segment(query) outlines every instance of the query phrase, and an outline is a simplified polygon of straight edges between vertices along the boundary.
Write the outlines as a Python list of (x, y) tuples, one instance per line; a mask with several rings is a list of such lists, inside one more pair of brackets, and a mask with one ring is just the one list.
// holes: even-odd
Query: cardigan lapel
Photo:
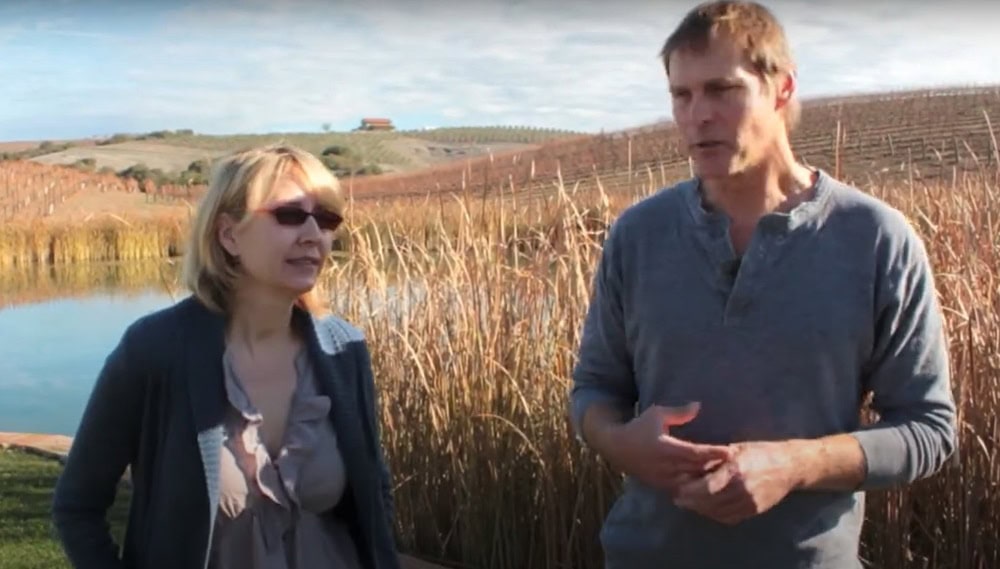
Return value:
[(325, 326), (319, 325), (313, 317), (304, 311), (296, 309), (297, 317), (304, 332), (320, 388), (331, 400), (329, 417), (337, 434), (338, 444), (343, 454), (351, 489), (358, 504), (363, 506), (372, 495), (364, 491), (370, 482), (373, 462), (363, 425), (364, 418), (360, 408), (362, 404), (358, 391), (356, 362), (348, 345), (342, 344), (327, 336), (330, 332)]
[(317, 326), (312, 316), (296, 307), (296, 317), (306, 338), (308, 350), (315, 369), (320, 388), (331, 400), (329, 416), (337, 433), (338, 444), (354, 456), (364, 453), (362, 432), (360, 432), (360, 417), (357, 407), (358, 398), (356, 388), (354, 363), (344, 346), (326, 345), (328, 338), (319, 338), (326, 331)]
[(207, 537), (205, 562), (207, 566), (217, 510), (219, 501), (219, 484), (220, 456), (223, 443), (223, 423), (225, 414), (226, 398), (224, 388), (222, 359), (225, 347), (225, 321), (223, 316), (212, 312), (191, 297), (192, 325), (185, 331), (189, 334), (184, 340), (186, 350), (184, 374), (188, 382), (187, 390), (202, 464), (209, 509), (209, 533)]

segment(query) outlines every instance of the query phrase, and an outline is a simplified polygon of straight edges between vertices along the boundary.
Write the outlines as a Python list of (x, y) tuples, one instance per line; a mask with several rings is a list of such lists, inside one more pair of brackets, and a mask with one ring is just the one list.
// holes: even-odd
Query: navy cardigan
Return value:
[[(223, 379), (225, 318), (190, 296), (175, 304), (143, 317), (131, 324), (102, 367), (55, 489), (52, 515), (63, 549), (76, 569), (204, 569), (207, 565), (219, 496), (219, 465), (226, 400)], [(361, 331), (337, 317), (316, 318), (295, 307), (292, 321), (304, 337), (323, 392), (333, 400), (329, 414), (335, 428), (347, 471), (348, 487), (341, 502), (327, 514), (348, 520), (364, 566), (368, 569), (399, 569), (393, 531), (393, 507), (389, 475), (380, 444), (376, 400), (369, 353)], [(105, 517), (127, 466), (131, 474), (132, 494), (126, 530), (121, 551), (112, 540)]]

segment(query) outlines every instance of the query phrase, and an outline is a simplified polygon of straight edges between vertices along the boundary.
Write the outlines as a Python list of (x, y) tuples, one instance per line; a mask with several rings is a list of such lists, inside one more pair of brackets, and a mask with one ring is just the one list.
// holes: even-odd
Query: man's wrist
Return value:
[(619, 438), (619, 434), (624, 424), (614, 423), (604, 423), (593, 429), (591, 445), (597, 453), (616, 466), (618, 465), (618, 457), (616, 451), (620, 445), (617, 442)]
[(792, 490), (837, 490), (848, 491), (856, 489), (864, 480), (864, 456), (856, 440), (849, 435), (834, 435), (817, 439), (797, 439), (785, 441), (789, 480)]
[(810, 475), (817, 469), (817, 450), (818, 440), (795, 439), (786, 441), (782, 444), (785, 448), (787, 475), (791, 490), (796, 491), (808, 489), (815, 477)]

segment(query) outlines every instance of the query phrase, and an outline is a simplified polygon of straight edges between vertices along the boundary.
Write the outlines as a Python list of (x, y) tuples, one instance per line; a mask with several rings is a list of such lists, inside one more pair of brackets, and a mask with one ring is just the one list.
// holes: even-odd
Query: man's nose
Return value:
[(709, 122), (712, 118), (714, 114), (714, 110), (711, 102), (704, 95), (696, 94), (692, 96), (690, 108), (690, 117), (692, 121), (698, 124), (703, 124)]

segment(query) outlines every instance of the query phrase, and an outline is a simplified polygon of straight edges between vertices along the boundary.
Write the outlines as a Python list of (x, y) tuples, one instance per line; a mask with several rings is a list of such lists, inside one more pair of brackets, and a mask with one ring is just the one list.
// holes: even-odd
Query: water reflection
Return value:
[(164, 292), (147, 291), (122, 293), (107, 292), (91, 294), (87, 297), (56, 299), (19, 305), (0, 310), (0, 431), (47, 433), (73, 436), (94, 381), (106, 356), (118, 341), (127, 325), (140, 316), (170, 305), (174, 299)]
[(180, 265), (174, 260), (152, 260), (144, 261), (117, 263), (87, 263), (52, 266), (30, 266), (17, 269), (0, 271), (0, 310), (20, 305), (45, 302), (54, 299), (79, 298), (105, 295), (142, 294), (152, 290), (170, 294), (176, 290)]

